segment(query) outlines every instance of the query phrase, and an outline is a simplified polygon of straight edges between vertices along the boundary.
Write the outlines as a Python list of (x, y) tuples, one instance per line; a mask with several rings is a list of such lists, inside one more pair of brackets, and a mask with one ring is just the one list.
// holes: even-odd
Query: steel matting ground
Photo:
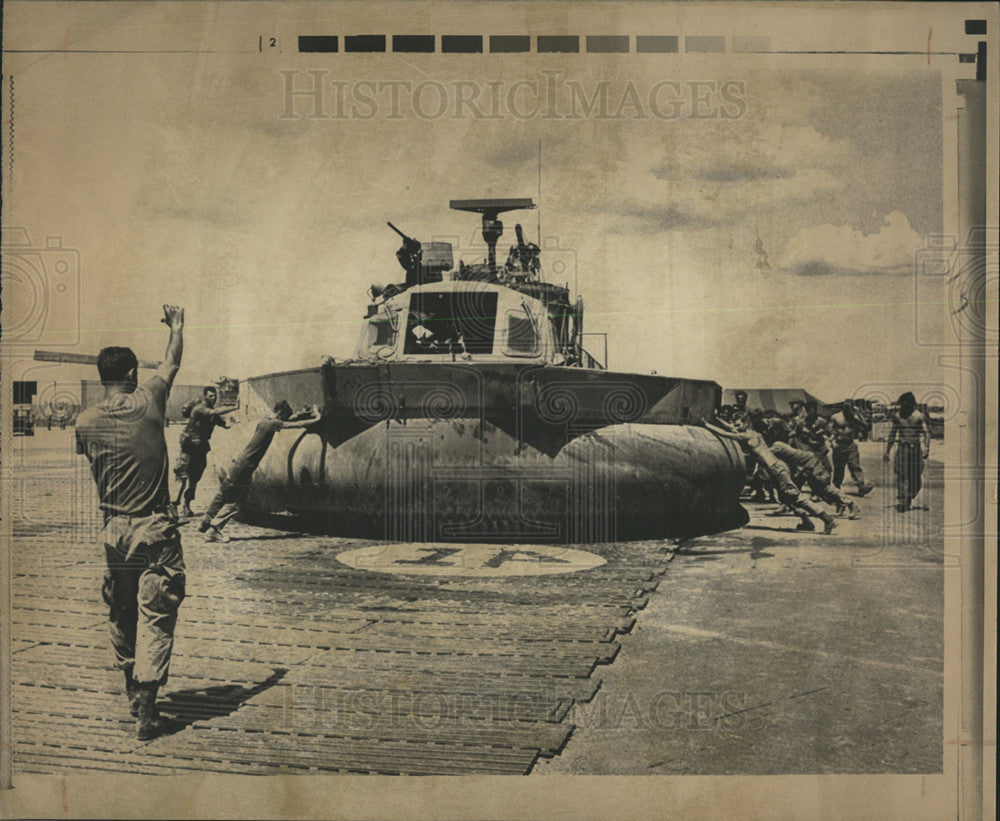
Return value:
[[(71, 452), (71, 432), (42, 431), (33, 440), (17, 439), (5, 454), (4, 478), (13, 528), (12, 651), (14, 772), (255, 773), (363, 772), (407, 774), (597, 772), (940, 772), (942, 744), (943, 574), (952, 559), (943, 555), (942, 465), (929, 461), (924, 492), (914, 513), (894, 514), (891, 467), (881, 462), (878, 442), (862, 447), (863, 464), (880, 488), (863, 500), (863, 519), (841, 520), (833, 537), (801, 533), (771, 505), (748, 505), (753, 519), (745, 529), (676, 546), (666, 542), (576, 546), (606, 560), (604, 565), (572, 573), (537, 576), (404, 575), (353, 569), (335, 557), (374, 543), (230, 525), (230, 544), (206, 543), (189, 523), (183, 530), (189, 593), (181, 609), (170, 681), (162, 692), (162, 711), (171, 721), (171, 733), (148, 743), (136, 741), (120, 674), (113, 669), (100, 586), (103, 564), (96, 494), (84, 460)], [(632, 721), (649, 702), (670, 708), (658, 722)], [(216, 488), (207, 478), (194, 508), (204, 508)], [(720, 696), (703, 708), (690, 694)]]
[[(101, 771), (168, 774), (196, 770), (241, 773), (345, 772), (431, 774), (529, 772), (539, 757), (558, 754), (575, 728), (565, 719), (573, 703), (590, 700), (601, 684), (594, 670), (612, 660), (673, 555), (665, 541), (584, 547), (606, 561), (600, 566), (569, 574), (492, 577), (401, 575), (354, 569), (336, 560), (338, 553), (372, 544), (366, 541), (300, 535), (230, 524), (231, 543), (207, 543), (189, 522), (181, 531), (188, 571), (187, 597), (180, 610), (170, 680), (161, 691), (161, 712), (170, 722), (170, 733), (148, 742), (137, 741), (108, 642), (106, 608), (100, 595), (103, 560), (96, 495), (85, 461), (71, 452), (71, 432), (45, 432), (8, 453), (4, 482), (11, 494), (13, 591), (12, 596), (13, 760), (15, 773)], [(205, 507), (215, 488), (207, 478), (199, 489), (195, 510)]]

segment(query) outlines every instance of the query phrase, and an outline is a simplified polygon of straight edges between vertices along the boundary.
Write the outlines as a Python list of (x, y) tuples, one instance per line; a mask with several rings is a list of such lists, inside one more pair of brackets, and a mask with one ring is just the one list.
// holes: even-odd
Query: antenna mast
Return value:
[(538, 174), (537, 187), (538, 201), (537, 222), (537, 240), (540, 247), (542, 243), (540, 225), (541, 197), (542, 185), (542, 139), (538, 140)]

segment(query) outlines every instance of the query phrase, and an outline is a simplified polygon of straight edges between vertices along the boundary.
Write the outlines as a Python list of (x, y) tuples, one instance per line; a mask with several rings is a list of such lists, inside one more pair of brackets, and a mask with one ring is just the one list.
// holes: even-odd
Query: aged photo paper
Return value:
[(998, 8), (990, 3), (352, 2), (14, 2), (2, 7), (2, 469), (0, 797), (3, 818), (983, 818), (995, 813)]

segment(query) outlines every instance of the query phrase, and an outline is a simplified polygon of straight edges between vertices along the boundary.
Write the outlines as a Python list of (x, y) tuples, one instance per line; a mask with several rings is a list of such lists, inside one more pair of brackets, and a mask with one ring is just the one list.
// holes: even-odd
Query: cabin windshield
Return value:
[(498, 297), (496, 291), (457, 291), (453, 292), (424, 292), (411, 294), (404, 350), (404, 354), (446, 353), (491, 354), (493, 349)]

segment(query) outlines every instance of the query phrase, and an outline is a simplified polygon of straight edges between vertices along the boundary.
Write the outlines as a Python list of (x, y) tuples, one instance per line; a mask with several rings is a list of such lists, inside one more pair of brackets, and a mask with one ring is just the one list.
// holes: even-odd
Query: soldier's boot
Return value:
[(864, 483), (858, 487), (858, 494), (861, 498), (867, 495), (875, 488), (875, 485), (871, 483)]
[(128, 701), (130, 713), (133, 717), (138, 716), (139, 709), (138, 696), (140, 691), (140, 687), (133, 677), (130, 670), (124, 670), (126, 696)]
[(836, 528), (837, 524), (833, 517), (827, 513), (823, 513), (820, 517), (824, 524), (824, 534), (829, 535)]
[(160, 716), (156, 704), (158, 685), (141, 685), (137, 695), (137, 709), (136, 734), (138, 739), (144, 741), (153, 739), (163, 734), (166, 729), (166, 724)]
[(848, 508), (849, 513), (848, 518), (852, 520), (857, 519), (861, 517), (861, 510), (860, 505), (853, 501), (849, 503)]
[(180, 516), (187, 518), (190, 518), (194, 516), (192, 509), (191, 509), (189, 501), (185, 499), (182, 506), (180, 510)]
[(813, 522), (807, 517), (803, 516), (801, 521), (796, 527), (797, 530), (802, 531), (815, 531), (815, 526)]

